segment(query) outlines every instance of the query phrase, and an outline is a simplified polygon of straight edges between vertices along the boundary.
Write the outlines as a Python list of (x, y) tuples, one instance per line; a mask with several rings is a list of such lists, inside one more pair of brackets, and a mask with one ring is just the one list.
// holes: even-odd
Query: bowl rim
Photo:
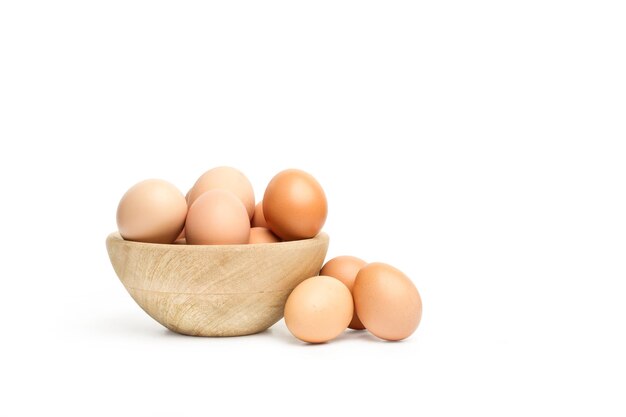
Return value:
[(169, 244), (141, 242), (123, 239), (118, 231), (110, 233), (107, 237), (107, 242), (112, 242), (125, 244), (131, 246), (147, 248), (159, 248), (185, 251), (196, 250), (200, 251), (209, 249), (214, 250), (232, 250), (243, 251), (249, 249), (267, 248), (272, 247), (287, 246), (291, 247), (308, 246), (314, 243), (320, 243), (327, 242), (329, 238), (328, 234), (322, 231), (312, 238), (291, 241), (287, 241), (268, 243), (242, 244), (212, 245), (174, 244), (176, 243)]

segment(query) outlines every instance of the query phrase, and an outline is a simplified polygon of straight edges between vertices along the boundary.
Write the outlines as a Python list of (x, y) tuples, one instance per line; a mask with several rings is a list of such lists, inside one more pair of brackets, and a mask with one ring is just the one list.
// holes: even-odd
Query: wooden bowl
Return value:
[(106, 244), (110, 259), (116, 274), (132, 297), (144, 311), (162, 325), (177, 333), (198, 336), (235, 336), (252, 334), (265, 330), (282, 318), (286, 299), (295, 286), (307, 278), (318, 275), (327, 252), (329, 238), (324, 232), (311, 239), (277, 243), (242, 245), (187, 245), (143, 243), (123, 240), (118, 232), (107, 236)]

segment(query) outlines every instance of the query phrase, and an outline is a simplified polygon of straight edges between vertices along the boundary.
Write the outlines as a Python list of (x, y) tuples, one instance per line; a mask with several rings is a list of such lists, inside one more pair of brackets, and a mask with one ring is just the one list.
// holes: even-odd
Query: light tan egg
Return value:
[(381, 263), (371, 263), (360, 269), (357, 275), (352, 291), (357, 314), (364, 326), (373, 334), (379, 338), (392, 341), (405, 339), (411, 335), (419, 325), (422, 314), (422, 302), (419, 292), (411, 280), (399, 270), (387, 264)]
[(261, 227), (268, 228), (268, 226), (263, 213), (263, 203), (261, 200), (255, 207), (254, 214), (251, 220), (251, 223), (252, 227)]
[[(320, 272), (320, 275), (330, 276), (338, 279), (352, 291), (355, 279), (360, 269), (367, 264), (366, 262), (356, 257), (350, 256), (339, 256), (330, 260), (325, 264)], [(366, 328), (360, 321), (356, 312), (356, 310), (348, 327), (357, 330), (362, 330)]]
[(286, 303), (284, 313), (285, 323), (292, 334), (297, 338), (305, 342), (314, 343), (323, 343), (334, 339), (346, 329), (353, 316), (353, 303), (351, 294), (347, 287), (335, 278), (324, 276), (317, 276), (305, 280), (296, 287), (289, 296)]
[(255, 205), (255, 200), (253, 188), (247, 177), (240, 171), (231, 167), (222, 166), (214, 168), (204, 173), (196, 182), (189, 193), (188, 202), (190, 207), (196, 200), (200, 196), (207, 191), (218, 189), (226, 190), (231, 192), (240, 199), (247, 211), (249, 219), (253, 217)]
[(235, 196), (232, 192), (221, 189), (215, 189), (206, 192), (196, 199), (189, 209), (185, 226), (186, 242), (193, 245), (228, 244), (247, 244), (249, 239), (250, 225), (248, 214), (240, 199)]
[(170, 244), (177, 238), (184, 226), (187, 213), (187, 205), (181, 192), (173, 185), (165, 180), (151, 179), (140, 182), (129, 189), (122, 198), (117, 208), (117, 223), (119, 232), (124, 239), (129, 240), (152, 243), (163, 243)]
[(294, 240), (311, 238), (317, 235), (324, 225), (327, 215), (327, 201), (323, 189), (313, 176), (303, 171), (295, 169), (289, 169), (279, 173), (271, 180), (266, 189), (263, 200), (263, 214), (269, 228), (277, 235), (285, 240)]
[(275, 243), (280, 241), (278, 237), (269, 230), (269, 229), (261, 227), (252, 227), (250, 230), (249, 244), (266, 243)]

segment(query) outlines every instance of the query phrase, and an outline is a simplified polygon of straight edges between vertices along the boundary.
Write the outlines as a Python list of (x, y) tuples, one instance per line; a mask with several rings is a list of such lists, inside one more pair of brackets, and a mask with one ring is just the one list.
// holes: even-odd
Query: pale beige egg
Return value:
[(117, 223), (119, 232), (124, 239), (129, 240), (152, 243), (163, 243), (170, 244), (178, 237), (184, 226), (187, 213), (187, 206), (185, 198), (177, 188), (167, 181), (156, 179), (151, 179), (140, 182), (129, 189), (122, 198), (117, 208)]
[(247, 211), (249, 219), (253, 217), (255, 205), (255, 200), (253, 188), (247, 177), (240, 171), (231, 167), (223, 166), (214, 168), (204, 173), (196, 182), (189, 192), (187, 201), (190, 207), (204, 192), (216, 189), (222, 189), (232, 192), (236, 197), (240, 199)]

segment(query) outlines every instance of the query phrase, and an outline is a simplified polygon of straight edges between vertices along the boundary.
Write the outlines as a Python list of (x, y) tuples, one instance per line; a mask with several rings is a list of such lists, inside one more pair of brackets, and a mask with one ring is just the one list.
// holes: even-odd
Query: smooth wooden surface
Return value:
[(112, 233), (106, 240), (107, 249), (115, 272), (132, 297), (142, 309), (157, 321), (173, 331), (183, 334), (201, 336), (233, 336), (251, 334), (265, 330), (282, 318), (285, 302), (292, 289), (305, 279), (318, 274), (326, 255), (329, 238), (324, 232), (314, 238), (300, 241), (247, 245), (171, 245), (142, 243), (123, 240), (118, 233)]

